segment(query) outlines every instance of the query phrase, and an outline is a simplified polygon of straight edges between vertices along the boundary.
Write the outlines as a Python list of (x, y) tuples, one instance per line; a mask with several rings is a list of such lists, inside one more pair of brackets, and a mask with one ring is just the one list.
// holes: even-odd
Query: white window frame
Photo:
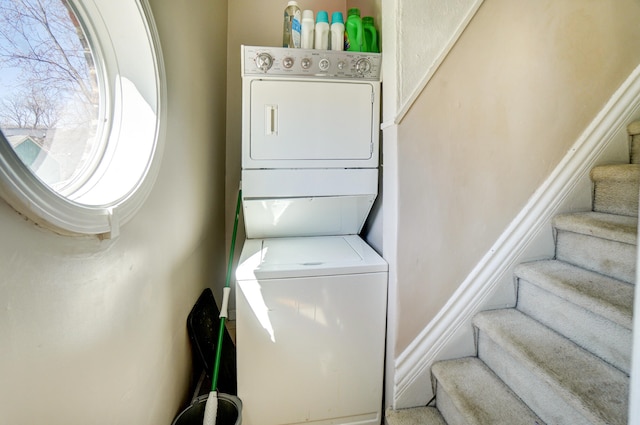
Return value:
[(71, 0), (75, 12), (83, 22), (91, 45), (104, 99), (102, 103), (106, 144), (103, 155), (91, 176), (78, 188), (71, 193), (60, 194), (39, 180), (22, 162), (2, 134), (0, 142), (0, 195), (19, 212), (39, 224), (62, 234), (85, 234), (113, 238), (120, 234), (120, 226), (132, 218), (147, 198), (159, 172), (164, 140), (166, 83), (159, 39), (148, 0)]

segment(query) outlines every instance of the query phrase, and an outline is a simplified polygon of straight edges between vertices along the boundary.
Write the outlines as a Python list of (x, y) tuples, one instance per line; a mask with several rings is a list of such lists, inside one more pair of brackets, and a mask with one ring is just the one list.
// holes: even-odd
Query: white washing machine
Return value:
[(378, 181), (380, 60), (379, 54), (242, 46), (243, 90), (242, 197), (246, 237), (236, 274), (236, 344), (238, 375), (238, 395), (243, 401), (243, 425), (343, 424), (381, 424), (388, 264), (358, 236), (376, 198)]

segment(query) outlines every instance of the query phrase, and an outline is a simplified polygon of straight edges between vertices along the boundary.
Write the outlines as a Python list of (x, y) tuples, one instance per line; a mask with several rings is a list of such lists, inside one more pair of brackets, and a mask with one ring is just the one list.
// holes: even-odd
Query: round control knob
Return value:
[(346, 65), (344, 61), (340, 60), (337, 64), (337, 68), (340, 70), (343, 70), (344, 69)]
[(363, 59), (359, 59), (356, 63), (356, 70), (360, 75), (364, 75), (371, 71), (371, 64), (368, 58), (361, 58)]
[(282, 62), (284, 68), (289, 69), (293, 66), (294, 62), (294, 59), (290, 57), (285, 57)]
[(261, 70), (261, 71), (266, 72), (270, 69), (273, 64), (273, 57), (268, 53), (260, 53), (256, 58), (255, 62), (257, 67)]
[(303, 58), (301, 61), (301, 65), (303, 69), (309, 69), (311, 66), (312, 62), (310, 58)]
[(319, 66), (320, 70), (325, 71), (327, 71), (328, 70), (330, 66), (330, 62), (328, 59), (324, 58), (319, 61)]

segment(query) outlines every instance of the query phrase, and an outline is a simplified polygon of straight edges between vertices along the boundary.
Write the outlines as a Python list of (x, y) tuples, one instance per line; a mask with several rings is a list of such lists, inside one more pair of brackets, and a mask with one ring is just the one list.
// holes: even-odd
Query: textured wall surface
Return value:
[(482, 0), (454, 0), (418, 1), (398, 0), (398, 25), (397, 29), (398, 69), (398, 102), (397, 107), (401, 109), (416, 96), (416, 90), (421, 89), (424, 79), (429, 77), (440, 63), (441, 57), (449, 49), (459, 33)]

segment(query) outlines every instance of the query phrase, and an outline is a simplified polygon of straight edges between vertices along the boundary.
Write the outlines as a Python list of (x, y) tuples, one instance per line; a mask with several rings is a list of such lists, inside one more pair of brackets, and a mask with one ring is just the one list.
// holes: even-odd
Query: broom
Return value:
[(241, 190), (239, 190), (238, 195), (231, 244), (225, 286), (223, 289), (223, 299), (219, 317), (220, 323), (212, 381), (211, 391), (207, 399), (203, 421), (203, 425), (216, 425), (218, 402), (217, 388), (222, 350), (223, 337), (225, 330), (225, 321), (227, 317), (228, 302), (230, 291), (230, 282), (237, 230), (240, 211), (241, 199)]

